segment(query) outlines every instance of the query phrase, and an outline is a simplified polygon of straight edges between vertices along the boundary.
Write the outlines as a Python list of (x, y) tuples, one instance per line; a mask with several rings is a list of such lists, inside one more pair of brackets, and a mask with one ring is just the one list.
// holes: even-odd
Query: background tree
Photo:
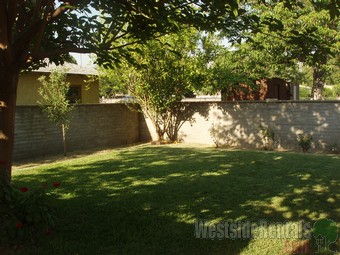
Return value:
[(328, 64), (329, 74), (326, 79), (326, 83), (329, 85), (338, 86), (340, 86), (340, 54), (337, 55), (337, 56), (329, 60)]
[(246, 62), (249, 57), (248, 55), (242, 56), (239, 51), (224, 48), (225, 49), (220, 50), (214, 61), (209, 68), (211, 73), (210, 80), (205, 87), (204, 91), (209, 94), (215, 94), (219, 92), (221, 93), (221, 100), (224, 101), (228, 100), (228, 96), (232, 95), (234, 89), (245, 89), (246, 86), (242, 88), (239, 84), (247, 84), (249, 89), (257, 90), (255, 82), (257, 76), (255, 74), (258, 70), (254, 67), (250, 67), (248, 62)]
[(113, 98), (119, 94), (123, 94), (125, 95), (129, 92), (125, 89), (127, 88), (122, 84), (120, 72), (115, 69), (106, 69), (102, 67), (97, 68), (99, 76), (98, 78), (99, 82), (99, 94), (101, 97), (108, 98)]
[[(262, 66), (265, 75), (271, 76), (274, 74), (281, 78), (287, 77), (291, 80), (296, 78), (297, 71), (297, 62), (301, 62), (305, 65), (310, 66), (313, 70), (313, 84), (311, 92), (312, 99), (321, 99), (326, 78), (329, 70), (327, 66), (329, 60), (333, 57), (339, 55), (340, 50), (339, 37), (339, 25), (338, 18), (331, 19), (330, 13), (314, 5), (312, 1), (305, 0), (287, 9), (284, 3), (277, 3), (253, 5), (250, 11), (250, 15), (256, 14), (259, 19), (260, 26), (256, 26), (255, 33), (248, 33), (246, 30), (243, 34), (249, 41), (239, 46), (240, 50), (247, 52), (251, 58), (249, 63), (256, 63), (256, 66)], [(331, 1), (325, 1), (325, 3), (331, 3)], [(269, 74), (265, 69), (270, 70)]]
[(181, 116), (186, 106), (181, 101), (186, 95), (191, 94), (195, 87), (197, 79), (198, 68), (196, 52), (198, 45), (199, 33), (193, 29), (186, 29), (174, 34), (170, 34), (150, 41), (146, 44), (138, 48), (144, 54), (136, 56), (136, 60), (133, 64), (125, 62), (123, 66), (114, 70), (116, 74), (113, 80), (120, 79), (120, 83), (123, 84), (130, 95), (134, 96), (142, 111), (151, 121), (156, 131), (159, 142), (165, 139), (165, 133), (171, 141), (176, 141), (179, 129), (186, 119)]
[[(191, 24), (199, 27), (214, 28), (230, 24), (238, 7), (237, 0), (205, 1), (196, 1), (170, 0), (162, 1), (152, 0), (148, 1), (94, 0), (75, 1), (11, 0), (0, 0), (0, 163), (0, 177), (2, 182), (10, 183), (14, 138), (14, 119), (18, 79), (20, 71), (24, 69), (31, 69), (47, 64), (46, 59), (57, 64), (61, 64), (69, 57), (68, 52), (88, 53), (93, 52), (97, 54), (99, 63), (108, 66), (127, 58), (134, 49), (133, 44), (141, 43), (152, 37), (178, 30), (180, 24)], [(107, 54), (109, 50), (111, 54)]]
[(39, 103), (43, 110), (47, 115), (50, 120), (57, 125), (61, 127), (64, 153), (65, 157), (67, 153), (66, 132), (69, 127), (70, 119), (70, 113), (74, 108), (74, 104), (71, 104), (67, 97), (68, 92), (70, 87), (70, 83), (66, 82), (67, 71), (64, 69), (59, 70), (55, 69), (50, 74), (46, 80), (46, 76), (42, 76), (37, 79), (41, 82), (41, 86), (38, 91), (42, 99)]

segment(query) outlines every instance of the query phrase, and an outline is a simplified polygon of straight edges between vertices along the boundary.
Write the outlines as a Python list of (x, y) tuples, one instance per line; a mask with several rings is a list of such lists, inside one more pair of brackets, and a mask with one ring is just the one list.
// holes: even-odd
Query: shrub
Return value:
[(301, 85), (299, 93), (300, 95), (300, 99), (310, 99), (311, 97), (311, 88), (307, 87), (302, 87)]
[(312, 143), (312, 139), (313, 139), (312, 135), (308, 134), (305, 134), (301, 133), (303, 134), (298, 134), (297, 140), (300, 147), (302, 148), (303, 152), (307, 152), (311, 147)]
[(268, 126), (269, 127), (266, 127), (261, 124), (260, 125), (259, 127), (261, 131), (261, 137), (263, 145), (263, 148), (266, 150), (272, 150), (274, 145), (276, 141), (276, 137), (274, 129)]
[(332, 88), (324, 87), (323, 91), (322, 93), (323, 97), (331, 99), (332, 98), (336, 97), (334, 90)]
[(219, 123), (216, 127), (213, 123), (209, 129), (209, 132), (212, 139), (214, 143), (216, 148), (220, 147), (219, 146), (219, 134), (221, 127)]
[(339, 152), (338, 148), (337, 143), (334, 143), (331, 147), (331, 148), (330, 152), (334, 154), (338, 154)]
[(337, 84), (333, 86), (333, 90), (336, 97), (340, 97), (340, 84)]
[[(35, 242), (39, 237), (50, 234), (51, 230), (54, 225), (54, 210), (50, 205), (49, 201), (53, 194), (46, 191), (47, 185), (42, 185), (41, 189), (31, 190), (30, 188), (26, 187), (17, 188), (6, 184), (0, 183), (0, 244), (5, 245), (13, 245), (22, 244), (26, 242)], [(52, 185), (51, 187), (55, 186), (59, 187), (61, 185)]]

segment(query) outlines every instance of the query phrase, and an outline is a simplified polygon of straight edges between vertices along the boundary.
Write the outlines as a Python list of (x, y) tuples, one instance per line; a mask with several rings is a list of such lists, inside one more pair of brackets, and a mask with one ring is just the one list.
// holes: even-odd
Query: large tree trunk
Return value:
[(313, 85), (312, 89), (311, 96), (313, 100), (322, 100), (323, 98), (322, 94), (325, 82), (325, 76), (326, 72), (323, 68), (319, 66), (315, 66), (313, 69)]
[(0, 174), (1, 182), (5, 183), (10, 184), (11, 179), (12, 161), (13, 156), (14, 134), (15, 111), (16, 101), (16, 95), (19, 73), (19, 68), (9, 67), (0, 67)]

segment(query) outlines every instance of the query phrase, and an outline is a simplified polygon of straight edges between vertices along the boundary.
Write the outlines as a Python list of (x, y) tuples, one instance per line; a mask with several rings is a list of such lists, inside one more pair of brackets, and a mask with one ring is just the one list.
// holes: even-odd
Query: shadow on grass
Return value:
[(220, 222), (224, 220), (231, 222), (249, 220), (254, 222), (263, 219), (273, 222), (295, 221), (302, 220), (313, 222), (320, 217), (326, 217), (339, 222), (339, 187), (340, 173), (338, 169), (340, 162), (338, 157), (304, 155), (300, 154), (264, 152), (219, 150), (208, 148), (189, 148), (177, 146), (162, 146), (158, 147), (144, 147), (118, 151), (88, 160), (75, 160), (68, 164), (49, 165), (32, 174), (23, 170), (14, 175), (15, 185), (30, 185), (34, 183), (61, 181), (63, 187), (59, 190), (61, 197), (56, 203), (59, 218), (55, 235), (51, 240), (40, 247), (27, 250), (25, 254), (65, 254), (239, 254), (249, 246), (250, 240), (220, 240), (198, 239), (194, 237), (194, 222), (198, 219)]

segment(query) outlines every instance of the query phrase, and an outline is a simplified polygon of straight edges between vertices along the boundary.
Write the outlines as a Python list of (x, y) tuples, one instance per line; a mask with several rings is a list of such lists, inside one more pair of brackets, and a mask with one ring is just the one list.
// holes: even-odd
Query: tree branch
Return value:
[(37, 21), (39, 19), (39, 15), (42, 7), (42, 0), (36, 0), (36, 2), (33, 13), (33, 21)]
[[(108, 36), (112, 34), (112, 33), (111, 34), (112, 30), (116, 24), (115, 24), (112, 22), (104, 37), (103, 42), (105, 42), (108, 38)], [(117, 32), (113, 35), (112, 36), (112, 38), (115, 38), (112, 40), (111, 38), (109, 42), (113, 42), (115, 39), (116, 41), (116, 36), (120, 33), (125, 24), (124, 22), (117, 30)]]
[(138, 40), (136, 41), (135, 41), (128, 43), (113, 47), (112, 47), (107, 50), (114, 50), (129, 46), (135, 44), (140, 43), (144, 40)]
[[(18, 37), (15, 41), (15, 48), (18, 48), (23, 49), (25, 45), (29, 45), (29, 44), (33, 37), (37, 34), (37, 37), (35, 49), (35, 51), (38, 46), (40, 47), (40, 46), (47, 23), (49, 23), (58, 19), (61, 15), (62, 14), (66, 12), (70, 8), (66, 8), (65, 5), (72, 5), (74, 1), (68, 1), (56, 9), (54, 9), (54, 0), (47, 0), (42, 3), (41, 2), (41, 8), (44, 5), (44, 17), (43, 19), (35, 20), (30, 24), (29, 28)], [(39, 15), (39, 11), (38, 9), (38, 13)]]
[[(9, 64), (11, 62), (11, 58), (9, 41), (8, 34), (7, 18), (6, 7), (6, 3), (5, 1), (1, 1), (0, 4), (0, 60), (1, 60), (5, 63), (2, 63), (6, 65)], [(1, 59), (2, 57), (3, 55), (3, 59)]]
[(45, 11), (43, 19), (40, 23), (41, 23), (39, 29), (37, 33), (37, 38), (36, 38), (34, 47), (33, 52), (35, 52), (39, 50), (40, 48), (44, 33), (46, 26), (48, 22), (49, 11)]
[(9, 0), (8, 3), (8, 7), (7, 14), (8, 12), (7, 23), (7, 28), (8, 38), (11, 38), (12, 34), (12, 32), (13, 26), (17, 17), (18, 5), (22, 4), (22, 0)]
[(57, 17), (64, 13), (68, 10), (69, 10), (69, 8), (65, 6), (69, 6), (73, 5), (73, 2), (75, 1), (68, 1), (66, 2), (65, 2), (51, 13), (50, 19), (53, 20), (57, 18), (59, 18)]

